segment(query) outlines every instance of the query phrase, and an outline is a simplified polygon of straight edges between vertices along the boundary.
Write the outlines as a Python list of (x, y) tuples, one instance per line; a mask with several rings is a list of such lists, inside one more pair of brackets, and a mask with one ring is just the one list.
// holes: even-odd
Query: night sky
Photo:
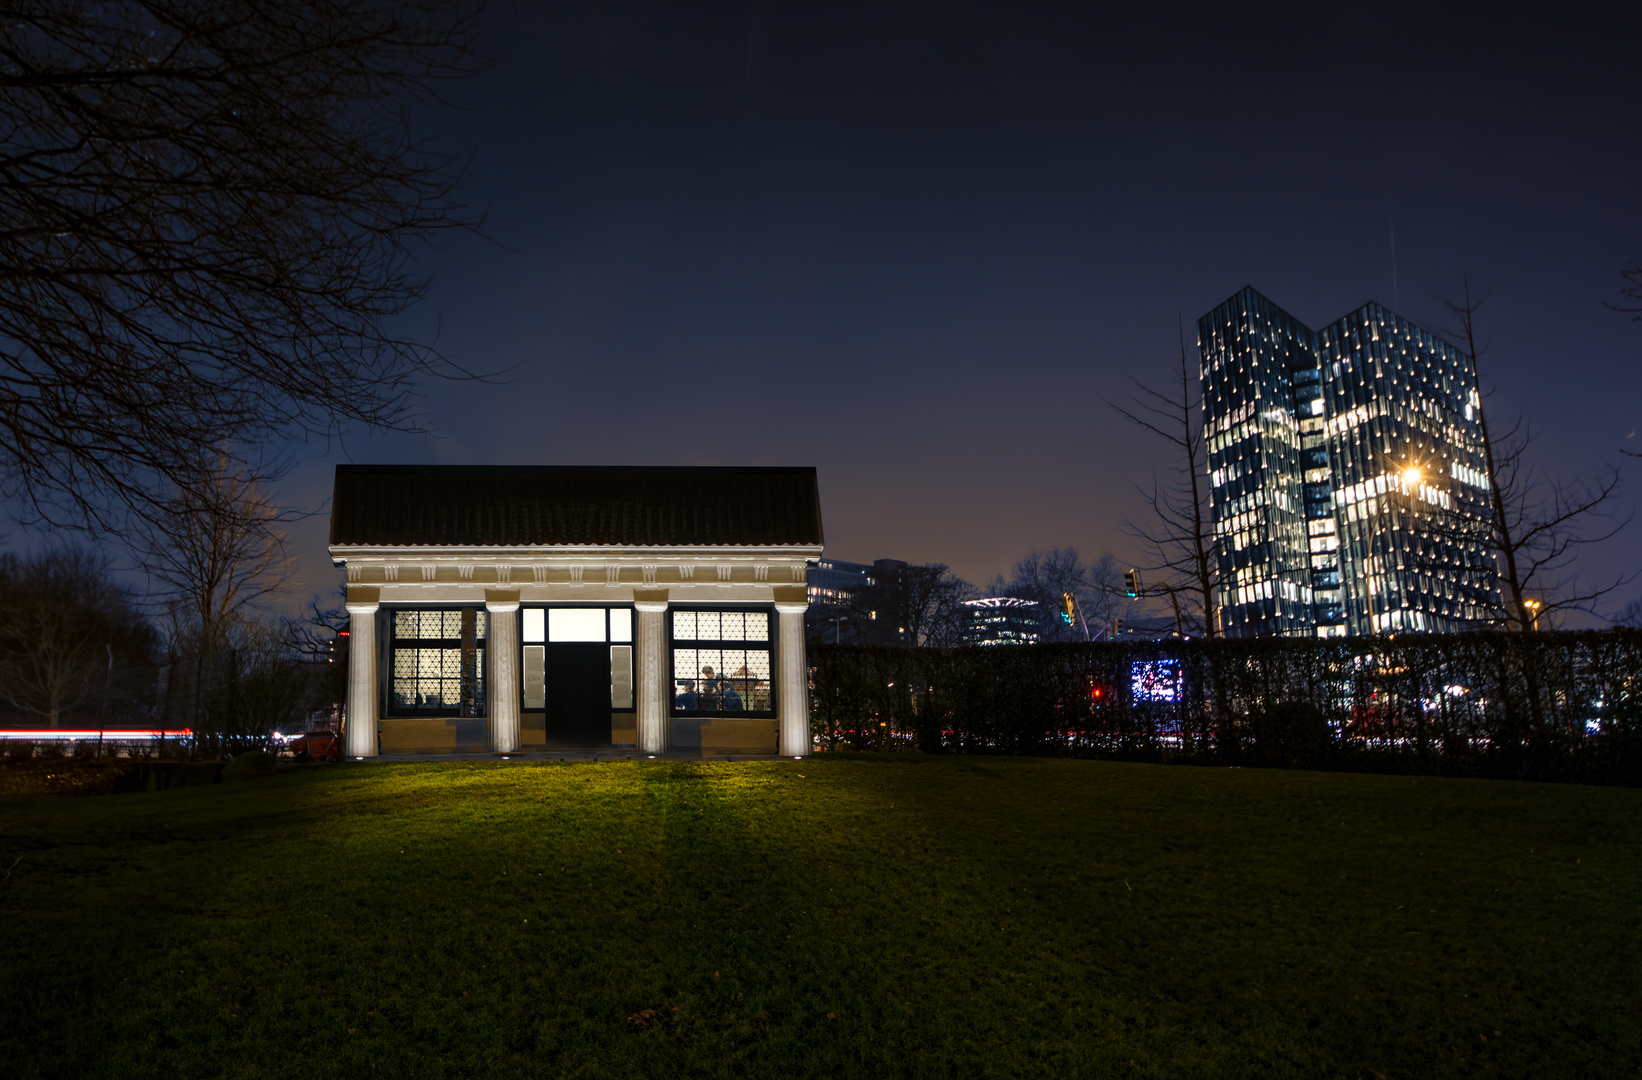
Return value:
[[(1164, 448), (1125, 426), (1099, 400), (1123, 392), (1127, 374), (1157, 380), (1176, 359), (1181, 318), (1195, 365), (1195, 318), (1247, 284), (1315, 327), (1373, 298), (1438, 332), (1464, 275), (1491, 298), (1483, 313), (1490, 416), (1530, 415), (1544, 468), (1573, 478), (1642, 445), (1642, 325), (1603, 306), (1619, 300), (1619, 270), (1642, 250), (1642, 99), (1636, 80), (1637, 15), (1556, 4), (1524, 17), (1481, 8), (1222, 5), (1112, 12), (1093, 5), (601, 3), (500, 7), (487, 18), (491, 69), (449, 92), (461, 110), (430, 115), (428, 133), (468, 159), (466, 193), (486, 214), (483, 237), (455, 237), (425, 256), (435, 288), (414, 319), (468, 368), (509, 372), (505, 385), (431, 385), (421, 405), (440, 438), (357, 437), (298, 468), (279, 490), (286, 501), (318, 505), (337, 461), (475, 464), (761, 464), (818, 466), (831, 556), (939, 561), (982, 583), (1034, 547), (1131, 554), (1121, 523), (1142, 509), (1129, 484), (1167, 465)], [(305, 590), (334, 590), (322, 515), (296, 530)], [(1635, 531), (1590, 556), (1590, 571), (1617, 573), (1642, 549)]]

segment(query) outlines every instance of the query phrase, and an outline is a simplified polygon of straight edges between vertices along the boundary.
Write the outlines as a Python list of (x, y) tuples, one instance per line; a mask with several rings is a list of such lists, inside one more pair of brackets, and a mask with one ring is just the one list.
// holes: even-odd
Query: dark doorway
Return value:
[(550, 746), (609, 746), (612, 737), (611, 718), (609, 646), (603, 643), (551, 643), (546, 648), (546, 741)]

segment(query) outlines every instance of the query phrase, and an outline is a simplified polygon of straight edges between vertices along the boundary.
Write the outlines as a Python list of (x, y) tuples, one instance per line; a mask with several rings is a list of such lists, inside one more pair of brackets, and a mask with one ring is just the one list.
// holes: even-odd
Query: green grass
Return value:
[[(902, 757), (763, 763), (458, 764), (322, 768), (258, 781), (150, 794), (0, 805), (0, 1070), (11, 1076), (542, 1076), (1595, 1077), (1642, 1076), (1642, 791), (1419, 778), (1003, 759)], [(647, 1008), (661, 1019), (647, 1028), (629, 1020)]]

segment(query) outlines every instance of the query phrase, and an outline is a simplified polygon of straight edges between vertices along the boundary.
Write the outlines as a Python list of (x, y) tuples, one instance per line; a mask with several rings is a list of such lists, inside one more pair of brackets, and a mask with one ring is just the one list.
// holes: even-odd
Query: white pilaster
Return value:
[(780, 681), (778, 690), (779, 752), (782, 756), (793, 757), (811, 754), (812, 746), (808, 712), (807, 673), (803, 619), (808, 602), (776, 602), (779, 621), (779, 653)]
[(515, 753), (520, 747), (520, 681), (518, 669), (519, 653), (516, 613), (521, 605), (517, 593), (495, 593), (487, 591), (485, 605), (488, 616), (486, 659), (489, 670), (487, 692), (490, 744), (493, 753)]
[(670, 697), (670, 681), (667, 669), (664, 629), (664, 614), (668, 606), (665, 601), (641, 601), (634, 602), (638, 617), (639, 674), (637, 712), (637, 749), (644, 753), (657, 753), (665, 749), (666, 707)]
[(377, 710), (379, 695), (376, 673), (375, 615), (380, 605), (377, 599), (349, 599), (345, 606), (349, 616), (349, 675), (346, 726), (347, 755), (358, 757), (371, 757), (378, 755)]

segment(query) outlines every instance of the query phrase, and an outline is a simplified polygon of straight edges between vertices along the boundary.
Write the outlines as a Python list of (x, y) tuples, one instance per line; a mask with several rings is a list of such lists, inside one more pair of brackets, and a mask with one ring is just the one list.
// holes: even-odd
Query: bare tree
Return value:
[(263, 620), (241, 619), (227, 632), (216, 657), (221, 676), (221, 723), (212, 726), (210, 733), (220, 744), (237, 749), (249, 746), (265, 746), (272, 731), (290, 728), (301, 719), (312, 679), (311, 665), (304, 665), (294, 647), (294, 630), (289, 619)]
[(902, 568), (902, 605), (900, 611), (900, 624), (904, 626), (907, 643), (915, 646), (950, 647), (962, 644), (964, 627), (964, 601), (975, 598), (976, 591), (970, 583), (954, 575), (946, 564), (921, 564)]
[(248, 474), (273, 475), (281, 462), (267, 448), (292, 435), (334, 436), (347, 426), (414, 428), (410, 395), (423, 375), (460, 373), (393, 321), (425, 292), (426, 280), (412, 259), (412, 241), (469, 224), (454, 196), (453, 162), (412, 137), (409, 111), (431, 101), (439, 80), (471, 72), (478, 5), (465, 0), (316, 0), (274, 5), (237, 0), (32, 0), (0, 13), (0, 481), (0, 488), (36, 521), (119, 528), (122, 508), (145, 508), (202, 478), (192, 465), (227, 443), (248, 451), (238, 466)]
[(133, 544), (140, 563), (172, 605), (172, 665), (185, 657), (192, 659), (193, 702), (190, 710), (196, 730), (205, 716), (204, 703), (211, 689), (204, 681), (238, 619), (288, 580), (289, 564), (284, 544), (284, 528), (291, 516), (272, 503), (254, 480), (245, 476), (231, 457), (222, 454), (208, 467), (201, 467), (148, 517), (137, 522)]
[(1633, 321), (1642, 322), (1642, 264), (1633, 261), (1620, 272), (1624, 284), (1621, 289), (1621, 295), (1625, 298), (1621, 303), (1607, 305), (1615, 310), (1633, 314)]
[(1180, 333), (1178, 370), (1160, 390), (1134, 379), (1128, 404), (1105, 403), (1134, 424), (1168, 442), (1174, 449), (1174, 462), (1164, 480), (1154, 475), (1150, 488), (1134, 485), (1150, 507), (1149, 521), (1127, 523), (1126, 531), (1140, 546), (1147, 563), (1142, 569), (1147, 595), (1167, 600), (1181, 634), (1219, 635), (1214, 604), (1223, 579), (1215, 547), (1200, 396), (1195, 375), (1188, 360), (1182, 326)]
[[(1595, 583), (1579, 575), (1576, 558), (1584, 547), (1611, 538), (1630, 521), (1612, 505), (1621, 481), (1618, 468), (1608, 468), (1591, 481), (1562, 482), (1530, 464), (1526, 455), (1532, 444), (1532, 430), (1520, 419), (1503, 430), (1489, 425), (1486, 410), (1478, 410), (1491, 511), (1480, 539), (1496, 556), (1484, 569), (1484, 580), (1473, 586), (1474, 598), (1491, 609), (1490, 624), (1519, 632), (1557, 623), (1560, 616), (1577, 611), (1591, 612), (1597, 603), (1631, 579), (1625, 576)], [(1462, 301), (1446, 303), (1457, 321), (1477, 391), (1481, 393), (1479, 358), (1487, 346), (1477, 343), (1477, 313), (1487, 298), (1473, 299), (1465, 280)]]
[(46, 718), (49, 727), (57, 729), (64, 714), (107, 698), (117, 662), (124, 668), (134, 660), (146, 660), (147, 628), (125, 591), (112, 581), (104, 560), (80, 548), (58, 548), (27, 559), (11, 555), (0, 557), (0, 692), (14, 708)]
[[(1632, 321), (1642, 322), (1642, 265), (1634, 261), (1620, 273), (1624, 284), (1620, 292), (1625, 299), (1622, 303), (1607, 305), (1615, 310), (1634, 314)], [(1621, 449), (1621, 454), (1630, 457), (1642, 457), (1642, 452)]]
[[(1116, 560), (1106, 552), (1092, 565), (1084, 565), (1076, 548), (1058, 548), (1045, 553), (1034, 551), (1016, 563), (1009, 581), (997, 580), (991, 592), (1034, 601), (1039, 605), (1041, 639), (1045, 641), (1072, 641), (1095, 640), (1111, 633), (1116, 620), (1126, 616), (1134, 604), (1123, 597)], [(1068, 595), (1074, 601), (1072, 621), (1068, 622), (1061, 615)]]
[(953, 574), (946, 564), (897, 564), (892, 567), (878, 566), (871, 586), (857, 591), (850, 599), (849, 614), (843, 617), (851, 623), (854, 639), (862, 643), (938, 647), (954, 646), (962, 643), (964, 620), (963, 601), (976, 597), (974, 586)]

